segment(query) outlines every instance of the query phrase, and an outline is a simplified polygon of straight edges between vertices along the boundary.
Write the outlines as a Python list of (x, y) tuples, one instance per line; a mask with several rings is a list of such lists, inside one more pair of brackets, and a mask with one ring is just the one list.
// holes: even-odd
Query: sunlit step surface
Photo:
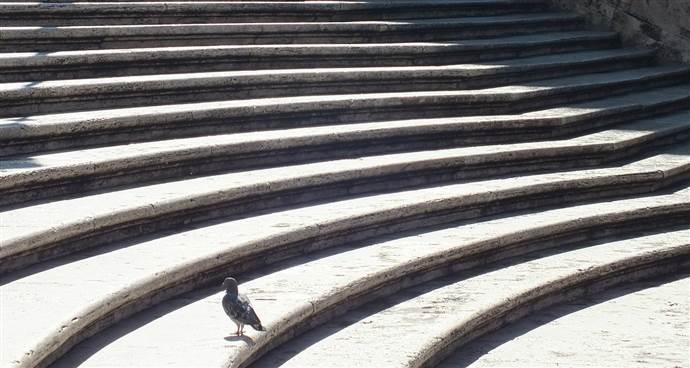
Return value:
[(551, 53), (617, 47), (617, 34), (610, 32), (577, 30), (568, 32), (546, 32), (529, 35), (455, 41), (392, 43), (301, 44), (188, 46), (42, 52), (14, 52), (0, 53), (0, 78), (3, 82), (138, 75), (161, 73), (197, 72), (201, 70), (254, 70), (300, 68), (436, 65), (473, 62), (514, 57), (543, 55)]
[[(115, 321), (107, 317), (111, 310), (138, 300), (145, 306), (159, 301), (156, 294), (162, 290), (179, 294), (205, 281), (204, 276), (212, 278), (243, 267), (243, 259), (248, 266), (267, 262), (266, 253), (281, 257), (280, 250), (328, 247), (359, 239), (485, 215), (488, 210), (478, 211), (476, 206), (485, 207), (493, 205), (498, 213), (517, 208), (531, 208), (545, 202), (538, 200), (529, 201), (531, 197), (551, 197), (552, 204), (602, 197), (611, 192), (603, 189), (614, 187), (613, 193), (631, 193), (651, 190), (673, 178), (690, 173), (690, 146), (684, 145), (620, 167), (527, 176), (451, 185), (363, 197), (282, 211), (219, 223), (175, 234), (108, 248), (108, 252), (94, 252), (87, 258), (78, 257), (67, 262), (60, 261), (32, 270), (0, 287), (6, 312), (0, 317), (13, 344), (2, 345), (4, 357), (20, 357), (31, 350), (46, 354), (53, 349), (69, 347), (97, 321), (103, 321), (105, 327)], [(42, 284), (62, 285), (58, 288), (35, 288)], [(37, 354), (28, 358), (39, 361), (43, 357)], [(92, 280), (76, 284), (68, 280)], [(65, 229), (55, 233), (64, 236)]]
[(530, 34), (551, 31), (571, 31), (579, 28), (583, 20), (574, 13), (546, 12), (480, 17), (467, 17), (390, 21), (336, 22), (276, 22), (254, 23), (203, 23), (193, 24), (64, 26), (54, 27), (0, 27), (0, 31), (3, 35), (0, 51), (57, 51), (87, 49), (176, 46), (222, 45), (231, 44), (242, 45), (265, 44), (327, 43), (396, 42), (451, 40)]
[[(682, 229), (658, 234), (643, 235), (623, 240), (610, 239), (591, 244), (585, 241), (576, 242), (574, 248), (540, 251), (521, 258), (515, 258), (478, 270), (471, 270), (415, 287), (363, 307), (279, 348), (254, 367), (322, 367), (325, 360), (333, 367), (369, 366), (390, 367), (416, 367), (434, 363), (447, 352), (443, 349), (474, 339), (478, 333), (493, 330), (526, 313), (534, 312), (564, 299), (580, 297), (585, 293), (657, 274), (667, 274), (690, 269), (690, 230)], [(538, 367), (545, 363), (539, 358), (554, 348), (554, 343), (543, 341), (537, 349), (533, 346), (521, 350), (525, 360)], [(585, 335), (578, 335), (574, 342), (584, 349), (588, 344)], [(683, 350), (687, 339), (672, 341), (672, 349)], [(668, 255), (670, 264), (649, 265), (651, 259), (665, 259)], [(563, 364), (565, 360), (550, 360), (555, 364)]]
[(102, 108), (229, 99), (241, 99), (311, 95), (448, 90), (457, 90), (492, 87), (513, 83), (534, 81), (538, 79), (555, 78), (579, 74), (614, 71), (626, 68), (639, 68), (649, 65), (654, 54), (649, 50), (631, 49), (616, 49), (551, 55), (483, 63), (434, 66), (348, 68), (322, 68), (252, 71), (232, 71), (150, 75), (105, 78), (7, 83), (0, 83), (0, 107), (6, 116), (44, 112), (53, 112)]
[(525, 317), (500, 330), (480, 338), (457, 351), (443, 362), (437, 368), (522, 367), (552, 366), (556, 365), (586, 367), (613, 367), (688, 366), (687, 350), (690, 346), (690, 337), (687, 332), (690, 328), (690, 273), (680, 273), (665, 278), (630, 283), (556, 306)]
[[(296, 203), (329, 199), (329, 192), (320, 195), (311, 189), (317, 185), (330, 186), (333, 192), (356, 194), (374, 190), (393, 191), (407, 186), (440, 184), (444, 181), (494, 176), (514, 172), (527, 172), (547, 167), (551, 161), (557, 164), (551, 168), (590, 166), (626, 157), (654, 144), (654, 140), (668, 138), (672, 144), (677, 136), (686, 138), (690, 122), (687, 111), (675, 115), (642, 121), (569, 140), (460, 148), (456, 149), (395, 154), (237, 172), (130, 188), (58, 201), (26, 206), (1, 212), (4, 242), (0, 250), (0, 259), (4, 260), (3, 272), (55, 257), (91, 247), (90, 237), (106, 234), (115, 238), (119, 227), (125, 235), (141, 226), (147, 223), (154, 225), (161, 218), (179, 217), (167, 227), (173, 228), (192, 221), (191, 217), (207, 218), (202, 212), (213, 212), (225, 205), (230, 213), (239, 214), (260, 206), (262, 202), (272, 203), (271, 193), (281, 191), (283, 198), (279, 203), (288, 204), (290, 196), (298, 198)], [(648, 162), (662, 159), (662, 154), (624, 166), (600, 169), (596, 176), (617, 175), (621, 172), (645, 170)], [(681, 155), (662, 166), (670, 170), (684, 171), (685, 158)], [(689, 145), (684, 143), (667, 150), (684, 152)], [(589, 178), (590, 172), (569, 172), (574, 177)], [(63, 174), (69, 175), (80, 168), (65, 168)], [(93, 172), (93, 164), (86, 164), (83, 169)], [(502, 167), (512, 161), (513, 171)], [(360, 190), (346, 189), (356, 183)], [(374, 185), (367, 189), (367, 180), (372, 180)], [(578, 157), (584, 155), (587, 159), (578, 161)], [(384, 184), (375, 187), (377, 179)], [(131, 198), (141, 198), (134, 204)]]

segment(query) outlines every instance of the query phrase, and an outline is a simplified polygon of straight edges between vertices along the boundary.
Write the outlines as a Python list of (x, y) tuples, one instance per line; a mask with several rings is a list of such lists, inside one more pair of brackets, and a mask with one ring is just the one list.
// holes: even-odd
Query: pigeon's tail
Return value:
[(263, 327), (261, 323), (257, 323), (259, 324), (255, 324), (251, 325), (255, 330), (260, 331), (265, 331), (265, 328)]

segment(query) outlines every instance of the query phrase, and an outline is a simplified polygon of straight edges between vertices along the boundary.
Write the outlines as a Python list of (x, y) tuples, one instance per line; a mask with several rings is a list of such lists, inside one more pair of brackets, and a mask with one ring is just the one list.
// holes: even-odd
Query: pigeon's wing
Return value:
[(230, 318), (236, 321), (241, 321), (241, 315), (243, 314), (241, 304), (238, 299), (236, 295), (226, 294), (222, 300), (222, 305), (225, 312)]
[(262, 325), (252, 306), (249, 298), (244, 295), (238, 295), (238, 300), (240, 305), (241, 313), (239, 320), (243, 323), (250, 325)]

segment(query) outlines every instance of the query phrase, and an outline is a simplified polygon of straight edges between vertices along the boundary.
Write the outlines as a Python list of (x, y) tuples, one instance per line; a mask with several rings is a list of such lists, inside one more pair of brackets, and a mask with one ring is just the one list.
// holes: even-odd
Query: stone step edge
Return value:
[[(453, 195), (430, 202), (411, 201), (392, 209), (380, 210), (373, 217), (362, 214), (364, 221), (373, 222), (368, 226), (381, 226), (388, 222), (410, 222), (437, 221), (444, 216), (467, 216), (462, 212), (448, 214), (449, 208), (461, 208), (483, 206), (495, 207), (498, 202), (506, 202), (505, 209), (529, 198), (535, 199), (528, 206), (540, 206), (546, 203), (581, 200), (593, 197), (599, 198), (605, 196), (619, 195), (624, 192), (630, 195), (652, 191), (671, 185), (687, 178), (690, 168), (683, 165), (664, 170), (660, 169), (648, 171), (621, 170), (617, 173), (575, 180), (559, 178), (557, 181), (487, 193), (461, 196)], [(188, 202), (161, 203), (159, 207), (147, 205), (125, 211), (112, 212), (89, 221), (65, 224), (43, 231), (7, 241), (0, 250), (2, 254), (2, 274), (22, 269), (30, 265), (70, 253), (91, 248), (96, 243), (101, 244), (125, 239), (139, 234), (131, 234), (131, 223), (123, 220), (133, 216), (139, 220), (146, 219), (152, 229), (156, 229), (157, 224), (162, 221), (172, 222), (170, 218), (161, 215), (169, 212), (181, 214), (178, 207), (188, 206)], [(234, 210), (238, 212), (238, 202), (226, 201), (225, 207), (219, 209), (214, 195), (196, 200), (210, 202), (217, 206), (210, 208), (204, 208), (208, 213), (194, 214), (195, 222), (227, 215)], [(237, 192), (230, 191), (219, 194), (225, 198), (238, 197)], [(341, 222), (351, 226), (357, 222), (352, 217)], [(572, 189), (566, 195), (554, 196), (564, 190), (560, 186)], [(177, 221), (182, 221), (186, 224), (188, 220), (184, 216)], [(276, 206), (267, 199), (267, 206)], [(318, 184), (317, 189), (329, 191)], [(268, 192), (272, 193), (276, 190), (274, 185)], [(314, 179), (324, 179), (319, 174)], [(139, 221), (135, 227), (141, 229)], [(400, 195), (399, 192), (388, 195)], [(317, 190), (308, 189), (311, 193)]]
[[(404, 333), (403, 329), (394, 325), (402, 317), (407, 317), (410, 311), (417, 317), (423, 316), (425, 311), (432, 312), (434, 316), (423, 323), (424, 328), (415, 327), (415, 339), (407, 339), (384, 360), (380, 359), (370, 366), (419, 367), (418, 360), (423, 360), (422, 366), (436, 366), (437, 360), (419, 359), (425, 356), (424, 352), (440, 342), (453, 341), (456, 333), (471, 340), (482, 333), (481, 329), (488, 318), (488, 325), (501, 324), (503, 315), (486, 314), (487, 310), (494, 310), (494, 304), (502, 304), (506, 301), (526, 297), (524, 292), (546, 282), (557, 281), (560, 277), (553, 276), (541, 277), (539, 271), (545, 271), (548, 276), (550, 269), (563, 276), (603, 264), (629, 256), (625, 250), (633, 248), (638, 255), (654, 250), (664, 249), (680, 243), (687, 247), (690, 237), (690, 224), (687, 219), (676, 218), (681, 221), (664, 226), (665, 217), (660, 214), (658, 218), (652, 219), (655, 225), (650, 225), (639, 219), (642, 227), (638, 229), (634, 223), (626, 223), (627, 232), (618, 229), (607, 235), (607, 223), (603, 221), (600, 228), (586, 229), (569, 234), (556, 233), (556, 237), (546, 236), (534, 243), (527, 241), (526, 249), (489, 251), (486, 255), (479, 254), (471, 258), (446, 268), (441, 280), (431, 281), (432, 287), (427, 280), (415, 281), (411, 293), (406, 290), (402, 293), (412, 298), (400, 298), (386, 289), (382, 292), (387, 295), (377, 297), (373, 307), (368, 305), (353, 311), (344, 311), (347, 315), (328, 322), (326, 334), (321, 327), (309, 334), (313, 344), (304, 352), (293, 351), (293, 347), (303, 345), (305, 339), (299, 338), (297, 342), (287, 341), (285, 346), (278, 347), (278, 356), (290, 358), (286, 365), (290, 367), (312, 366), (336, 346), (338, 341), (350, 344), (348, 348), (364, 345), (373, 340), (379, 349), (396, 342), (397, 335)], [(266, 305), (263, 299), (271, 300), (272, 290), (281, 294), (275, 296), (279, 301), (283, 292), (279, 287), (271, 288), (273, 284), (286, 280), (285, 273), (294, 277), (296, 272), (289, 273), (289, 269), (264, 276), (264, 272), (253, 272), (249, 275), (250, 281), (240, 288), (254, 295), (263, 316), (269, 315), (264, 324), (270, 332), (273, 321), (283, 319), (282, 315), (275, 316), (275, 309), (282, 309), (273, 301)], [(222, 294), (219, 289), (217, 293), (194, 299), (190, 306), (196, 305), (195, 315), (201, 310), (215, 314), (216, 304)], [(190, 318), (184, 307), (180, 310), (170, 311), (161, 318), (166, 326), (183, 316)], [(138, 339), (160, 329), (143, 328), (134, 332)], [(141, 320), (151, 320), (157, 326), (159, 321), (148, 312), (134, 318)], [(529, 300), (526, 307), (536, 306), (540, 310), (542, 301)], [(183, 296), (162, 304), (162, 310), (179, 301)], [(496, 290), (495, 294), (482, 289), (482, 284), (492, 285)], [(531, 276), (538, 277), (540, 281), (536, 283), (532, 281), (525, 285), (518, 280), (532, 280)], [(283, 360), (270, 352), (273, 364), (279, 364)], [(251, 330), (247, 335), (253, 339), (263, 334)], [(154, 350), (159, 353), (168, 348), (156, 343)], [(377, 350), (370, 347), (365, 354), (371, 354), (378, 358)], [(684, 255), (685, 267), (690, 266), (690, 257)], [(355, 365), (367, 365), (366, 359), (360, 359)], [(308, 269), (309, 263), (291, 267)], [(340, 354), (331, 361), (347, 358), (344, 354)], [(689, 199), (686, 188), (682, 197), (685, 202)], [(337, 326), (344, 322), (347, 326), (339, 332)], [(602, 213), (623, 211), (605, 208)], [(121, 346), (122, 341), (116, 339), (113, 347)], [(518, 227), (530, 229), (531, 225), (523, 223)], [(544, 219), (550, 211), (537, 214)], [(641, 198), (659, 204), (652, 197)], [(479, 233), (469, 239), (486, 237)], [(232, 358), (229, 363), (216, 365), (233, 366)], [(509, 314), (506, 319), (513, 321), (515, 316)], [(114, 350), (108, 345), (105, 355)], [(218, 349), (217, 353), (223, 355), (226, 349)], [(461, 232), (462, 226), (454, 229), (454, 233)], [(236, 343), (237, 349), (244, 348), (243, 344)], [(122, 340), (127, 341), (131, 336), (124, 335)], [(259, 366), (270, 366), (264, 360)], [(586, 218), (591, 216), (585, 211), (582, 216)], [(94, 358), (102, 361), (99, 352)], [(185, 360), (185, 354), (181, 353), (178, 357)], [(185, 342), (192, 342), (197, 339), (192, 337)], [(366, 317), (363, 321), (352, 316)], [(208, 333), (209, 325), (205, 322), (205, 329)], [(645, 206), (636, 201), (636, 207)], [(291, 358), (290, 352), (299, 353)], [(507, 224), (509, 217), (501, 219)], [(567, 213), (568, 207), (563, 212), (553, 211), (557, 213)], [(416, 243), (410, 242), (407, 246), (411, 247)], [(406, 285), (396, 289), (408, 289)], [(460, 347), (456, 354), (465, 350)], [(572, 221), (566, 216), (563, 221)], [(394, 333), (386, 328), (398, 330)], [(423, 237), (417, 244), (423, 244)], [(287, 284), (285, 291), (291, 290)], [(560, 264), (557, 271), (553, 268)], [(607, 202), (598, 202), (601, 206)], [(469, 238), (457, 234), (463, 239)], [(456, 328), (461, 323), (463, 327)]]
[[(435, 130), (439, 133), (459, 135), (468, 139), (457, 138), (458, 144), (482, 144), (501, 143), (499, 135), (516, 133), (516, 128), (526, 140), (539, 139), (551, 139), (581, 132), (585, 129), (592, 129), (673, 112), (683, 108), (687, 108), (690, 97), (689, 84), (597, 100), (594, 108), (588, 102), (515, 115), (508, 115), (450, 118), (437, 118), (374, 122), (370, 123), (325, 125), (320, 127), (302, 127), (253, 132), (221, 133), (221, 136), (236, 136), (269, 135), (276, 133), (284, 137), (284, 144), (290, 144), (289, 136), (298, 131), (308, 132), (333, 126), (333, 132), (338, 134), (337, 142), (357, 143), (364, 142), (363, 138), (379, 138), (384, 137), (388, 140), (404, 140), (414, 136), (423, 139), (427, 136), (432, 137)], [(43, 151), (59, 149), (81, 149), (82, 145), (97, 146), (96, 142), (89, 140), (82, 135), (79, 140), (58, 140), (59, 136), (63, 134), (61, 130), (50, 130), (52, 126), (31, 125), (27, 124), (17, 131), (17, 126), (0, 126), (0, 131), (9, 136), (28, 137), (56, 135), (50, 146), (43, 145), (39, 142), (21, 144), (25, 140), (5, 141), (0, 151), (0, 157), (7, 157), (11, 160), (20, 159), (28, 154), (39, 155)], [(186, 143), (198, 141), (202, 137), (175, 138), (163, 137), (163, 141), (178, 141), (188, 149), (202, 146)], [(650, 96), (643, 102), (631, 102), (624, 99), (651, 93), (658, 96)], [(131, 147), (146, 146), (149, 142), (108, 142), (112, 145), (135, 144)], [(561, 110), (569, 106), (585, 110), (577, 113)], [(257, 144), (269, 144), (272, 140), (258, 140)], [(668, 94), (660, 99), (657, 94)], [(367, 137), (358, 137), (360, 131)]]
[[(37, 84), (24, 82), (14, 83), (0, 83), (0, 106), (11, 111), (4, 114), (22, 114), (20, 106), (27, 105), (29, 100), (32, 105), (73, 104), (81, 110), (123, 105), (136, 106), (136, 98), (150, 98), (152, 93), (166, 100), (174, 100), (176, 96), (199, 96), (192, 100), (202, 100), (207, 93), (222, 93), (225, 99), (238, 94), (239, 98), (276, 97), (299, 94), (324, 94), (408, 91), (421, 90), (425, 91), (449, 88), (487, 88), (496, 84), (513, 83), (534, 80), (534, 73), (539, 73), (539, 79), (556, 78), (582, 73), (594, 73), (647, 66), (652, 62), (655, 52), (651, 50), (622, 49), (599, 51), (571, 60), (550, 60), (551, 55), (525, 59), (521, 64), (477, 69), (467, 65), (356, 68), (322, 68), (262, 71), (258, 72), (241, 71), (146, 75), (134, 77), (122, 77), (44, 81)], [(61, 108), (43, 111), (63, 111), (67, 108)], [(559, 54), (567, 58), (576, 54)], [(114, 102), (104, 104), (103, 100)]]
[(48, 26), (63, 25), (87, 25), (141, 23), (156, 24), (180, 22), (221, 22), (235, 21), (239, 22), (274, 21), (326, 20), (343, 21), (397, 19), (445, 17), (452, 16), (484, 16), (533, 11), (537, 12), (549, 10), (547, 2), (535, 0), (527, 2), (486, 1), (479, 3), (438, 1), (418, 2), (389, 2), (357, 3), (315, 2), (311, 3), (261, 2), (171, 2), (149, 3), (81, 3), (59, 4), (29, 2), (23, 3), (0, 3), (0, 19), (5, 26), (44, 25)]
[(414, 23), (402, 23), (395, 25), (362, 23), (347, 27), (337, 27), (331, 22), (325, 31), (321, 25), (295, 27), (291, 26), (278, 27), (278, 23), (259, 24), (253, 28), (241, 23), (221, 25), (201, 24), (193, 25), (181, 24), (164, 27), (152, 28), (129, 26), (113, 26), (102, 28), (52, 27), (0, 27), (1, 42), (0, 52), (49, 52), (73, 50), (184, 46), (219, 45), (233, 44), (239, 45), (283, 44), (364, 43), (375, 42), (380, 43), (490, 38), (512, 35), (525, 35), (548, 32), (579, 30), (583, 22), (582, 18), (574, 17), (554, 16), (550, 18), (517, 20), (480, 24), (440, 24), (421, 24), (421, 20)]
[(196, 10), (207, 8), (222, 10), (275, 13), (294, 12), (301, 15), (305, 12), (345, 13), (355, 11), (410, 9), (415, 9), (457, 7), (484, 8), (502, 7), (519, 9), (523, 7), (527, 8), (531, 5), (548, 5), (547, 0), (522, 0), (518, 2), (501, 0), (487, 1), (480, 1), (416, 0), (377, 2), (330, 1), (318, 2), (254, 1), (170, 1), (142, 2), (130, 1), (114, 3), (108, 2), (81, 2), (59, 3), (28, 1), (24, 0), (20, 2), (0, 2), (0, 10), (9, 14), (16, 12), (22, 14), (31, 13), (57, 13), (61, 16), (65, 13), (74, 12), (80, 15), (85, 12), (94, 12), (105, 11), (107, 15), (124, 13), (141, 9), (146, 12), (169, 12), (188, 11), (190, 7)]
[[(122, 157), (114, 160), (96, 161), (46, 168), (32, 169), (1, 175), (0, 193), (3, 197), (1, 205), (16, 205), (27, 200), (35, 200), (73, 193), (70, 188), (76, 184), (80, 192), (105, 189), (117, 185), (142, 183), (141, 176), (154, 175), (157, 180), (165, 177), (165, 171), (178, 172), (188, 178), (191, 172), (184, 168), (203, 171), (206, 166), (210, 172), (217, 172), (216, 165), (224, 165), (213, 157), (231, 161), (240, 159), (243, 163), (231, 169), (251, 169), (265, 161), (263, 167), (269, 164), (275, 166), (275, 155), (294, 157), (309, 147), (336, 144), (341, 145), (349, 139), (348, 135), (327, 133), (317, 137), (284, 137), (255, 142), (251, 141), (226, 145), (212, 144), (206, 149), (192, 150), (188, 147), (176, 150)], [(397, 180), (402, 185), (406, 180), (394, 179), (399, 173), (407, 177), (423, 177), (431, 172), (436, 176), (461, 170), (465, 179), (489, 175), (495, 169), (505, 175), (512, 171), (524, 173), (544, 162), (542, 169), (558, 164), (560, 168), (592, 167), (632, 156), (642, 151), (687, 138), (690, 125), (673, 124), (636, 137), (610, 141), (575, 143), (579, 138), (561, 141), (544, 141), (543, 144), (555, 144), (550, 147), (520, 147), (519, 143), (507, 150), (497, 146), (491, 153), (483, 152), (454, 153), (455, 148), (433, 150), (434, 155), (415, 158), (415, 152), (377, 154), (361, 157), (361, 151), (353, 148), (352, 152), (361, 158), (377, 161), (376, 157), (400, 157), (400, 160), (370, 167), (364, 165), (356, 170), (339, 171), (336, 179), (333, 172), (325, 172), (321, 175), (334, 179), (327, 185), (345, 184), (353, 181), (370, 180), (380, 181)], [(571, 120), (568, 125), (577, 125), (580, 130), (590, 128), (575, 120)], [(267, 195), (267, 193), (254, 193), (249, 189), (245, 193), (246, 197)], [(303, 162), (313, 161), (318, 158), (311, 152)], [(334, 167), (338, 167), (337, 160), (349, 158), (338, 156), (332, 162)], [(512, 161), (512, 169), (500, 169)], [(306, 178), (294, 178), (299, 183), (305, 183)], [(121, 175), (132, 183), (117, 180)], [(597, 124), (604, 124), (603, 118), (597, 117)], [(91, 188), (87, 183), (98, 183), (98, 187)], [(201, 197), (210, 196), (210, 192), (204, 192)], [(193, 201), (201, 207), (204, 201)], [(286, 162), (281, 164), (298, 164), (301, 162)], [(643, 124), (646, 119), (631, 124)], [(354, 138), (363, 135), (355, 131)], [(272, 155), (266, 156), (266, 152), (276, 152)], [(253, 167), (240, 166), (249, 164)]]
[[(205, 57), (257, 58), (301, 57), (308, 56), (321, 59), (330, 56), (341, 58), (369, 56), (371, 58), (411, 55), (419, 57), (433, 53), (440, 61), (452, 50), (452, 55), (482, 51), (483, 55), (487, 52), (506, 52), (512, 48), (516, 54), (524, 53), (525, 49), (544, 47), (556, 47), (561, 44), (592, 42), (608, 42), (612, 47), (619, 39), (615, 32), (580, 31), (578, 32), (565, 32), (545, 33), (540, 36), (554, 35), (552, 39), (532, 40), (525, 36), (517, 36), (467, 41), (452, 41), (411, 43), (367, 44), (289, 44), (243, 46), (231, 45), (172, 47), (122, 49), (87, 50), (54, 52), (49, 54), (32, 52), (16, 53), (0, 53), (0, 72), (29, 69), (38, 71), (42, 68), (60, 69), (70, 67), (79, 68), (88, 65), (95, 65), (121, 63), (144, 63), (151, 58), (158, 62), (162, 59), (173, 63), (185, 58), (194, 59)], [(562, 34), (561, 38), (554, 37)]]
[[(587, 219), (578, 219), (573, 221), (548, 225), (520, 232), (519, 236), (504, 235), (497, 239), (489, 238), (461, 248), (430, 255), (416, 261), (399, 265), (393, 268), (367, 277), (343, 287), (319, 300), (311, 302), (303, 310), (293, 311), (284, 320), (286, 324), (270, 327), (269, 333), (260, 335), (251, 348), (242, 349), (240, 354), (232, 360), (233, 366), (243, 366), (265, 352), (264, 347), (272, 343), (283, 334), (290, 334), (290, 329), (298, 329), (299, 325), (310, 319), (318, 317), (339, 304), (358, 299), (412, 273), (426, 273), (433, 274), (432, 278), (440, 277), (452, 270), (452, 266), (469, 257), (469, 263), (476, 262), (472, 258), (476, 254), (491, 253), (497, 249), (528, 244), (532, 240), (539, 240), (550, 235), (581, 231), (588, 228), (627, 222), (642, 218), (661, 217), (668, 218), (676, 216), (682, 219), (687, 219), (690, 203), (667, 206), (649, 207), (602, 217), (595, 215)], [(84, 317), (64, 322), (63, 326), (33, 348), (33, 355), (24, 357), (20, 367), (49, 364), (63, 354), (80, 341), (117, 322), (109, 317), (116, 315), (121, 319), (172, 297), (171, 292), (178, 295), (198, 287), (198, 282), (194, 276), (201, 272), (206, 278), (211, 276), (209, 270), (189, 269), (193, 261), (181, 267), (156, 273), (155, 277), (135, 283), (107, 299), (96, 302), (77, 315)], [(171, 291), (169, 284), (174, 283), (178, 285), (191, 282), (197, 285), (186, 285), (183, 290)], [(223, 276), (228, 266), (215, 266), (216, 278)], [(237, 260), (253, 255), (246, 253), (237, 256), (232, 262), (242, 263)], [(147, 305), (135, 305), (138, 299), (148, 301)], [(252, 256), (261, 257), (260, 253)]]
[[(308, 193), (322, 199), (333, 197), (333, 193), (342, 191), (341, 185), (351, 186), (357, 178), (362, 178), (370, 171), (376, 175), (379, 168), (375, 165), (369, 170), (351, 170), (347, 168), (332, 170), (325, 176), (320, 169), (308, 176), (300, 174), (288, 175), (277, 180), (266, 182), (263, 176), (260, 182), (250, 180), (250, 184), (197, 193), (172, 200), (168, 199), (162, 202), (141, 204), (98, 215), (92, 214), (85, 219), (69, 222), (63, 222), (48, 229), (26, 233), (14, 238), (3, 239), (3, 245), (0, 249), (0, 274), (4, 274), (48, 259), (89, 248), (96, 239), (101, 242), (110, 242), (119, 237), (114, 234), (119, 233), (121, 238), (133, 225), (139, 229), (143, 223), (157, 229), (163, 223), (176, 224), (181, 221), (187, 223), (192, 220), (188, 218), (193, 212), (195, 223), (233, 214), (239, 214), (246, 203), (252, 202), (256, 210), (275, 207), (278, 194), (281, 199), (281, 206), (304, 204), (305, 200), (299, 194)], [(660, 183), (671, 180), (667, 177), (683, 176), (688, 168), (680, 167), (668, 174), (662, 171), (631, 172), (631, 178), (656, 181), (656, 185), (666, 185)], [(632, 171), (627, 167), (598, 170), (611, 170), (614, 178), (626, 178), (626, 175), (616, 173)], [(597, 177), (590, 185), (600, 185), (602, 180), (606, 183), (606, 177)], [(290, 167), (286, 169), (278, 167), (271, 171), (289, 170), (297, 172)], [(393, 164), (389, 167), (394, 172), (400, 165)], [(372, 189), (365, 185), (366, 189), (359, 189), (364, 193)], [(362, 195), (348, 190), (349, 195)], [(357, 180), (365, 184), (372, 180)], [(379, 183), (373, 183), (374, 187), (378, 187)], [(329, 168), (334, 166), (327, 162)]]
[[(90, 0), (84, 2), (95, 3), (111, 3), (113, 2), (118, 3), (122, 2), (127, 3), (155, 2), (153, 3), (162, 2), (169, 2), (172, 0)], [(25, 2), (33, 3), (38, 2), (48, 4), (62, 4), (72, 2), (69, 0), (24, 0), (4, 0), (1, 2), (10, 3), (27, 3)], [(226, 2), (230, 0), (183, 0), (181, 1), (193, 3), (200, 2)], [(288, 2), (292, 2), (297, 3), (305, 0), (278, 0), (277, 1)], [(256, 0), (233, 0), (239, 2), (250, 2)], [(322, 0), (312, 0), (315, 1), (324, 1)], [(337, 2), (342, 0), (334, 0)], [(267, 0), (270, 1), (276, 1), (276, 0)]]
[(218, 34), (232, 34), (245, 35), (250, 34), (254, 37), (263, 33), (277, 33), (282, 37), (295, 32), (302, 34), (330, 32), (374, 32), (378, 33), (395, 32), (417, 32), (424, 29), (437, 29), (465, 27), (495, 27), (499, 25), (523, 26), (532, 24), (572, 22), (581, 23), (583, 18), (575, 13), (559, 12), (540, 13), (486, 17), (463, 17), (427, 20), (421, 20), (411, 23), (384, 21), (356, 22), (321, 22), (247, 23), (188, 24), (104, 26), (24, 27), (0, 27), (3, 41), (26, 41), (63, 39), (128, 37), (179, 36)]
[(148, 92), (147, 87), (164, 90), (187, 87), (200, 87), (199, 83), (207, 83), (231, 86), (246, 85), (283, 84), (287, 82), (304, 83), (367, 82), (367, 80), (396, 81), (411, 78), (427, 78), (433, 80), (437, 78), (460, 78), (490, 76), (537, 70), (552, 67), (634, 59), (649, 59), (656, 53), (650, 49), (623, 48), (613, 49), (562, 53), (522, 58), (510, 58), (497, 61), (466, 64), (457, 64), (369, 67), (342, 67), (330, 68), (326, 67), (241, 71), (231, 70), (223, 71), (180, 73), (170, 73), (130, 76), (23, 82), (0, 83), (0, 98), (1, 102), (29, 98), (37, 99), (55, 97), (74, 97), (86, 94), (101, 93), (110, 93), (120, 95), (142, 90)]
[(428, 344), (408, 366), (417, 368), (435, 366), (456, 349), (482, 335), (498, 329), (533, 312), (591, 293), (603, 291), (626, 282), (632, 282), (672, 274), (679, 271), (690, 269), (690, 242), (664, 250), (652, 251), (599, 266), (576, 272), (570, 275), (545, 284), (533, 289), (527, 290), (516, 296), (477, 313), (467, 322), (453, 327), (443, 336), (437, 336), (433, 343)]
[[(592, 78), (605, 77), (610, 79), (584, 84), (575, 82), (574, 77), (556, 78), (549, 81), (561, 80), (572, 85), (531, 90), (513, 91), (497, 89), (477, 95), (476, 90), (421, 92), (306, 96), (191, 103), (115, 109), (41, 115), (20, 118), (26, 122), (17, 125), (16, 118), (0, 119), (0, 124), (5, 125), (1, 135), (8, 140), (37, 135), (37, 130), (52, 137), (58, 132), (83, 135), (141, 128), (149, 132), (156, 126), (164, 126), (166, 131), (180, 125), (188, 126), (193, 122), (203, 121), (210, 125), (217, 125), (221, 118), (224, 126), (234, 119), (241, 119), (241, 124), (252, 124), (259, 120), (270, 126), (300, 118), (300, 126), (315, 125), (326, 119), (331, 123), (343, 121), (354, 123), (384, 117), (389, 120), (409, 117), (417, 107), (425, 107), (424, 115), (428, 118), (443, 116), (458, 112), (487, 114), (516, 113), (515, 102), (521, 101), (519, 108), (521, 112), (556, 104), (593, 99), (634, 92), (647, 88), (658, 88), (680, 84), (690, 80), (690, 68), (683, 66), (663, 66), (613, 72), (590, 74)], [(625, 74), (640, 73), (635, 77)], [(27, 127), (40, 125), (35, 130)], [(52, 134), (45, 132), (49, 128)]]
[[(267, 49), (254, 49), (261, 53), (243, 56), (238, 53), (228, 53), (228, 49), (194, 47), (190, 50), (175, 51), (164, 50), (126, 54), (120, 50), (106, 50), (114, 53), (61, 56), (62, 52), (49, 53), (47, 57), (39, 54), (31, 57), (10, 58), (0, 52), (0, 83), (93, 78), (116, 77), (167, 73), (187, 73), (202, 70), (208, 71), (306, 68), (313, 67), (359, 67), (433, 65), (479, 62), (502, 59), (535, 56), (557, 53), (600, 50), (621, 47), (616, 34), (606, 37), (576, 37), (559, 39), (552, 42), (526, 42), (522, 45), (489, 45), (480, 51), (468, 47), (439, 49), (419, 47), (413, 50), (401, 51), (389, 50), (377, 56), (369, 52), (351, 52), (344, 54), (331, 53), (319, 54), (306, 47), (294, 49), (295, 53), (276, 52), (274, 56), (261, 56)], [(428, 48), (430, 52), (421, 52)]]

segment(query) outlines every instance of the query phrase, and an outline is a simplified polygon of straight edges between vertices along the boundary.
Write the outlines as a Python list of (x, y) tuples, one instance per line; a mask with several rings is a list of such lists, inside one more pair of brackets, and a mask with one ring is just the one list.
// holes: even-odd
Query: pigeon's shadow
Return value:
[(224, 336), (224, 340), (233, 342), (236, 341), (241, 341), (245, 342), (248, 346), (253, 346), (255, 343), (253, 339), (252, 338), (245, 335), (240, 336), (234, 335)]

